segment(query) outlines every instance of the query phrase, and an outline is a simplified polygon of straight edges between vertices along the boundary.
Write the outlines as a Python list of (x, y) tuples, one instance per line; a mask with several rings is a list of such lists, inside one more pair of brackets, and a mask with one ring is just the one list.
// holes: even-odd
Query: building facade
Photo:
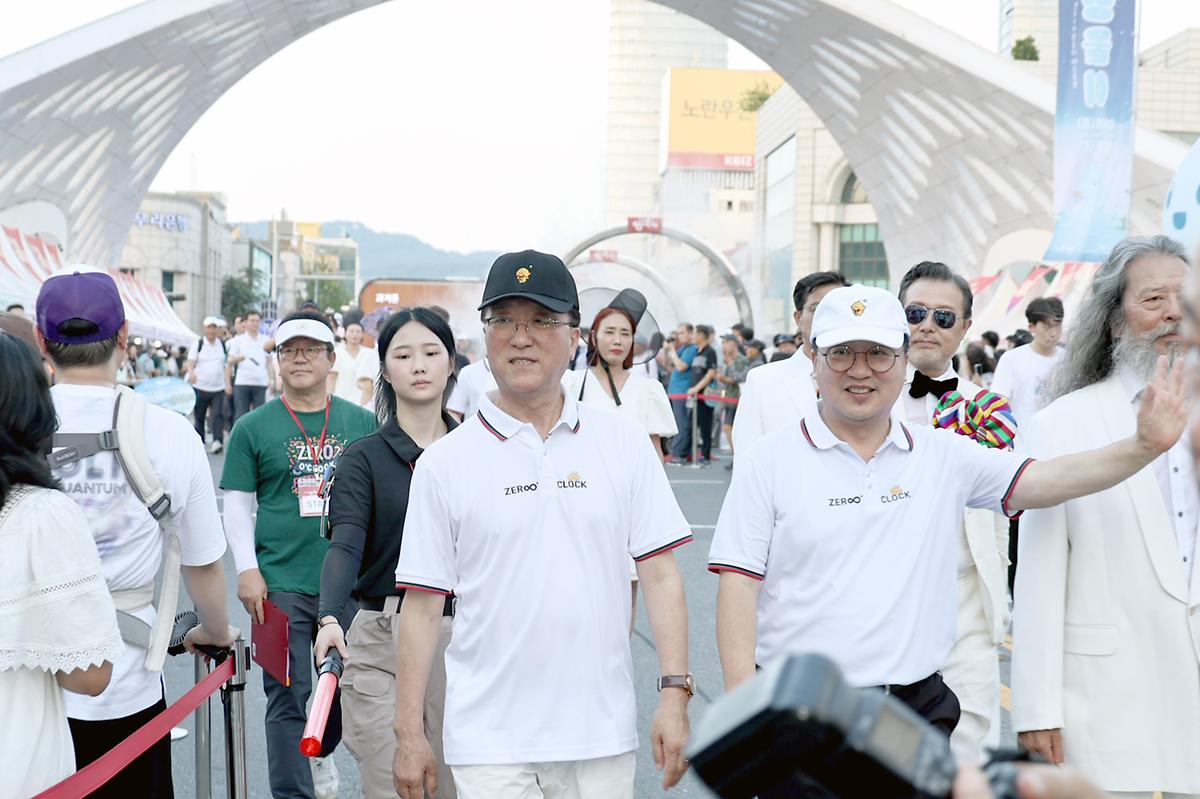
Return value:
[(627, 217), (653, 215), (658, 208), (657, 195), (661, 166), (660, 138), (662, 95), (665, 75), (670, 67), (696, 67), (721, 69), (727, 66), (728, 41), (725, 36), (690, 16), (646, 0), (612, 0), (609, 54), (604, 213), (606, 224), (623, 224)]
[(227, 221), (225, 200), (220, 194), (192, 192), (163, 193), (149, 192), (135, 214), (119, 265), (121, 270), (152, 286), (161, 288), (177, 315), (193, 331), (200, 331), (204, 317), (220, 313), (222, 282), (235, 271), (233, 252), (233, 230)]
[[(759, 286), (762, 306), (755, 314), (768, 329), (791, 326), (791, 289), (798, 278), (812, 271), (838, 269), (856, 282), (895, 288), (896, 272), (889, 276), (886, 252), (875, 211), (842, 150), (821, 120), (790, 87), (784, 86), (759, 110), (756, 143), (756, 195), (755, 232), (751, 284)], [(1187, 30), (1141, 52), (1137, 74), (1136, 113), (1138, 125), (1157, 130), (1190, 144), (1200, 136), (1200, 30)], [(1015, 63), (1053, 85), (1057, 75), (1057, 0), (999, 0), (1001, 22), (999, 51), (1010, 59), (1013, 42), (1032, 35), (1040, 60)], [(1038, 260), (1049, 244), (1052, 230), (1028, 231), (998, 243), (977, 263), (957, 263), (948, 255), (939, 256), (971, 277)]]

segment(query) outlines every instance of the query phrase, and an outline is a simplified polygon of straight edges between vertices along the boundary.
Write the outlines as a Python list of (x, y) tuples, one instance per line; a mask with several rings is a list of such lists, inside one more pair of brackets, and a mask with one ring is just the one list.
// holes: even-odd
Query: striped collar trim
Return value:
[[(828, 427), (818, 413), (804, 418), (800, 421), (801, 431), (808, 442), (814, 449), (823, 450), (832, 449), (842, 442)], [(911, 452), (914, 447), (914, 439), (907, 426), (893, 414), (891, 418), (891, 424), (885, 443), (893, 444), (903, 451)]]
[[(500, 441), (505, 441), (517, 435), (524, 427), (530, 427), (528, 423), (517, 420), (499, 408), (492, 399), (491, 393), (483, 395), (476, 415), (485, 429)], [(581, 416), (578, 401), (568, 392), (564, 391), (563, 395), (564, 399), (562, 411), (559, 419), (551, 430), (551, 434), (563, 427), (573, 433), (578, 433), (581, 428)]]

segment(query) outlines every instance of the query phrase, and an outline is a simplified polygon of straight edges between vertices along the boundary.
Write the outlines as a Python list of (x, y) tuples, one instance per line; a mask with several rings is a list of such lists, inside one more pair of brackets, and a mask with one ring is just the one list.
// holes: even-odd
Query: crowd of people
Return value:
[[(1028, 304), (1029, 342), (1000, 350), (994, 332), (969, 340), (974, 299), (965, 278), (943, 263), (923, 262), (906, 272), (895, 295), (824, 271), (801, 277), (793, 294), (795, 330), (765, 347), (745, 325), (679, 324), (656, 354), (638, 342), (647, 300), (631, 289), (583, 320), (574, 279), (558, 257), (530, 250), (501, 255), (491, 267), (478, 308), (487, 357), (470, 361), (442, 308), (403, 308), (382, 321), (367, 347), (362, 327), (304, 307), (268, 328), (253, 309), (231, 326), (210, 317), (179, 373), (196, 392), (194, 422), (143, 401), (120, 381), (136, 356), (116, 285), (102, 272), (63, 273), (43, 283), (33, 324), (0, 323), (0, 539), (7, 544), (0, 593), (0, 715), (27, 721), (0, 729), (3, 795), (30, 797), (98, 758), (165, 708), (162, 666), (168, 589), (182, 585), (200, 617), (185, 646), (231, 645), (223, 555), (230, 550), (240, 603), (255, 622), (286, 613), (291, 678), (265, 672), (267, 769), (273, 797), (334, 797), (339, 779), (331, 754), (343, 741), (358, 765), (364, 797), (632, 798), (638, 735), (630, 636), (640, 591), (660, 667), (649, 745), (667, 790), (685, 774), (689, 725), (688, 603), (674, 551), (693, 539), (663, 466), (710, 460), (719, 434), (738, 452), (707, 560), (717, 577), (716, 640), (726, 691), (801, 650), (828, 654), (855, 686), (883, 689), (944, 733), (962, 767), (955, 797), (988, 798), (978, 766), (1000, 742), (1000, 646), (1014, 616), (1012, 716), (1021, 747), (1058, 766), (1028, 766), (1020, 781), (1022, 797), (1200, 797), (1200, 631), (1191, 579), (1200, 514), (1183, 372), (1186, 252), (1162, 236), (1121, 241), (1102, 268), (1064, 341), (1063, 304), (1048, 297)], [(318, 757), (299, 752), (316, 665), (336, 650), (347, 663)], [(170, 744), (165, 737), (93, 795), (172, 797)], [(828, 796), (817, 783), (760, 796)], [(216, 487), (204, 449), (224, 457)]]

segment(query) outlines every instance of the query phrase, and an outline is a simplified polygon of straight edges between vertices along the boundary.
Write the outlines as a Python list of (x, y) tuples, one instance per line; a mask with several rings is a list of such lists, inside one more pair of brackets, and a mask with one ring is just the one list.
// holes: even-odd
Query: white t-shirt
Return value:
[(456, 384), (446, 405), (447, 409), (461, 415), (464, 420), (476, 413), (483, 395), (497, 388), (497, 384), (485, 357), (462, 368), (458, 374)]
[(235, 336), (228, 344), (228, 356), (242, 355), (245, 359), (235, 364), (236, 372), (233, 385), (242, 386), (267, 386), (269, 380), (267, 368), (267, 359), (273, 357), (263, 350), (264, 340), (262, 336), (252, 337), (245, 333)]
[(1057, 347), (1052, 355), (1044, 356), (1035, 351), (1031, 343), (1005, 352), (997, 365), (990, 387), (991, 391), (1008, 398), (1018, 425), (1023, 426), (1028, 424), (1036, 412), (1048, 405), (1047, 383), (1055, 369), (1063, 358), (1066, 351)]
[(636, 365), (630, 370), (625, 385), (618, 391), (622, 403), (618, 406), (599, 381), (607, 378), (598, 378), (590, 369), (578, 371), (567, 371), (563, 378), (564, 389), (571, 397), (580, 398), (581, 385), (583, 389), (582, 402), (622, 414), (638, 422), (649, 434), (667, 437), (676, 435), (678, 430), (666, 392), (661, 384), (644, 376)]
[(339, 344), (335, 349), (335, 359), (333, 370), (337, 376), (333, 394), (357, 405), (361, 404), (362, 393), (356, 384), (364, 369), (371, 368), (377, 375), (378, 367), (377, 351), (372, 347), (360, 346), (357, 358), (351, 355), (344, 344)]
[(941, 669), (955, 640), (958, 599), (956, 558), (964, 508), (981, 507), (1001, 511), (1028, 461), (1006, 451), (990, 450), (954, 432), (931, 428), (909, 428), (893, 415), (889, 436), (869, 463), (833, 435), (817, 412), (797, 424), (767, 434), (741, 453), (717, 523), (709, 558), (710, 571), (734, 571), (763, 581), (758, 601), (757, 664), (766, 668), (788, 653), (820, 652), (834, 659), (852, 685), (912, 684)]
[(218, 337), (211, 342), (201, 336), (189, 351), (187, 363), (191, 364), (196, 376), (194, 387), (199, 390), (209, 392), (223, 392), (225, 387), (224, 371), (227, 358), (225, 345)]
[[(164, 533), (131, 488), (112, 452), (102, 452), (54, 471), (68, 497), (81, 507), (89, 520), (103, 568), (109, 590), (137, 588), (154, 582), (161, 566)], [(146, 406), (145, 439), (150, 461), (172, 501), (171, 516), (179, 529), (183, 565), (204, 566), (221, 558), (225, 550), (225, 538), (217, 509), (211, 472), (203, 444), (185, 417), (154, 405)], [(121, 718), (148, 708), (162, 697), (162, 675), (144, 669), (145, 650), (125, 644), (121, 657), (115, 661), (110, 686), (97, 698), (69, 693), (66, 698), (68, 715), (75, 719), (94, 720)], [(59, 384), (51, 390), (62, 433), (101, 432), (112, 428), (115, 390), (102, 386)], [(133, 614), (152, 625), (156, 616), (152, 607)]]
[(486, 395), (477, 413), (425, 451), (418, 462), (412, 484), (397, 574), (397, 587), (458, 596), (453, 638), (446, 653), (445, 760), (452, 765), (506, 764), (590, 759), (630, 752), (638, 746), (629, 632), (630, 616), (628, 558), (644, 560), (692, 540), (662, 466), (643, 428), (625, 417), (565, 398), (561, 418), (544, 441), (532, 426), (502, 413)]
[(75, 772), (75, 760), (63, 692), (54, 675), (116, 659), (123, 648), (112, 600), (107, 591), (88, 523), (78, 507), (59, 491), (20, 485), (10, 492), (0, 512), (0, 608), (0, 720), (0, 746), (5, 766), (0, 772), (0, 797), (29, 797)]

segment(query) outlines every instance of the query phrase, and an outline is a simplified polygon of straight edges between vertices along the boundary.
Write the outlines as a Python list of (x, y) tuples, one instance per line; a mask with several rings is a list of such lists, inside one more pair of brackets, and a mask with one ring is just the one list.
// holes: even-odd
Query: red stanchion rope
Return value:
[[(695, 397), (701, 400), (707, 400), (720, 402), (728, 404), (738, 404), (740, 398), (729, 398), (717, 395), (700, 394)], [(688, 399), (690, 395), (686, 394), (668, 394), (668, 399), (674, 400), (677, 399)]]
[(202, 681), (198, 683), (175, 703), (156, 716), (100, 758), (64, 780), (36, 795), (33, 799), (75, 799), (86, 796), (95, 791), (166, 735), (234, 675), (235, 655), (228, 658)]

